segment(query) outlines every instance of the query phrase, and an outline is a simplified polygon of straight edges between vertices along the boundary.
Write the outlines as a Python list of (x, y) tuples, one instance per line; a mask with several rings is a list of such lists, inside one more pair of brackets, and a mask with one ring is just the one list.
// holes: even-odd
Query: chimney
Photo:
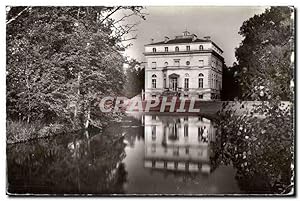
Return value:
[(197, 35), (193, 34), (192, 37), (192, 41), (198, 40), (197, 39)]
[(150, 42), (151, 44), (154, 43), (154, 39), (152, 38)]
[(191, 34), (186, 30), (186, 31), (183, 32), (183, 36), (187, 36)]
[(169, 37), (165, 36), (164, 41), (164, 43), (167, 43), (169, 41)]
[(204, 39), (209, 40), (212, 38), (209, 36), (205, 36)]

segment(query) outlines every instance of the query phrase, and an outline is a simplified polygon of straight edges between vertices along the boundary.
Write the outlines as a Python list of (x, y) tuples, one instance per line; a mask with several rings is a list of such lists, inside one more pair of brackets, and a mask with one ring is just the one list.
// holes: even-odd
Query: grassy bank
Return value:
[(6, 128), (7, 134), (6, 132), (7, 138), (7, 144), (11, 144), (15, 143), (24, 142), (35, 139), (48, 137), (68, 132), (70, 132), (70, 128), (61, 124), (56, 123), (52, 124), (44, 124), (39, 122), (31, 123), (24, 122), (20, 121), (7, 121)]

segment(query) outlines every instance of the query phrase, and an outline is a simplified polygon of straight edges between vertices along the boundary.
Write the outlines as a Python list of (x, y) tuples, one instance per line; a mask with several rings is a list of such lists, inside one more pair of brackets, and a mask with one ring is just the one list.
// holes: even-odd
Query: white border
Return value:
[[(5, 70), (6, 66), (5, 59), (6, 44), (5, 40), (6, 36), (5, 23), (5, 5), (32, 5), (47, 6), (54, 5), (61, 6), (84, 5), (107, 5), (105, 6), (114, 5), (143, 5), (147, 6), (152, 5), (192, 5), (203, 6), (207, 5), (214, 6), (263, 6), (274, 5), (294, 6), (299, 8), (299, 0), (288, 0), (290, 1), (282, 0), (256, 0), (246, 1), (228, 0), (224, 1), (210, 0), (204, 0), (200, 1), (194, 0), (164, 0), (166, 1), (158, 0), (112, 0), (103, 0), (99, 1), (93, 0), (74, 0), (70, 1), (62, 0), (49, 1), (33, 0), (5, 0), (0, 2), (1, 30), (0, 28), (1, 42), (0, 48), (1, 53), (0, 82), (0, 99), (1, 97), (0, 104), (0, 127), (1, 131), (0, 136), (1, 149), (0, 158), (0, 196), (1, 200), (9, 200), (8, 196), (5, 195), (6, 191), (6, 138), (5, 119), (6, 115), (5, 104), (6, 99), (5, 80)], [(296, 17), (296, 26), (299, 27), (299, 21)], [(300, 92), (299, 91), (298, 80), (297, 85), (297, 96)], [(174, 199), (178, 200), (183, 198), (163, 198), (166, 199)], [(237, 198), (239, 199), (248, 200), (254, 198)], [(299, 141), (300, 135), (297, 138), (297, 144), (299, 147)], [(299, 54), (297, 54), (297, 60), (296, 65), (299, 61)], [(299, 42), (299, 30), (296, 37)], [(299, 114), (299, 105), (297, 105), (297, 114)], [(297, 125), (299, 125), (299, 115), (297, 118)], [(262, 200), (267, 198), (258, 198), (255, 200)], [(299, 185), (298, 177), (295, 183)], [(297, 76), (299, 79), (299, 69), (297, 72)], [(297, 159), (299, 159), (299, 153), (297, 153)], [(88, 199), (100, 199), (92, 197)], [(37, 198), (43, 200), (48, 198)], [(55, 198), (61, 200), (65, 198)], [(188, 198), (191, 199), (200, 199), (198, 198)], [(107, 199), (115, 199), (113, 198), (104, 198)], [(297, 175), (299, 174), (297, 167)], [(32, 199), (32, 197), (28, 197), (30, 198), (25, 199)], [(299, 193), (298, 189), (295, 191)]]

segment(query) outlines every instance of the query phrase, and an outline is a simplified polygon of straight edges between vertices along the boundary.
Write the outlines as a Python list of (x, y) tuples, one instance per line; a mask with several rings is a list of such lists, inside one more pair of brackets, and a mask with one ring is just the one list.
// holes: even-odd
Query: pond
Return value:
[(71, 134), (7, 146), (7, 183), (8, 192), (14, 194), (24, 194), (28, 193), (41, 194), (96, 194), (100, 195), (111, 194), (199, 194), (204, 195), (227, 194), (255, 193), (266, 193), (263, 187), (260, 192), (254, 189), (263, 182), (258, 178), (255, 184), (248, 184), (253, 186), (247, 186), (247, 180), (243, 180), (232, 162), (223, 163), (219, 158), (219, 153), (222, 148), (220, 141), (221, 133), (216, 122), (213, 118), (194, 116), (142, 115), (126, 116), (122, 121), (113, 123), (101, 133), (87, 131), (76, 134)]

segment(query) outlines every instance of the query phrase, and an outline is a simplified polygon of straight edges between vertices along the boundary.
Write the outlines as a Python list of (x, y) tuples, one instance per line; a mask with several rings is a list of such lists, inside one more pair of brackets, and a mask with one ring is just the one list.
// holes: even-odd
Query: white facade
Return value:
[(155, 96), (178, 95), (178, 96), (193, 97), (204, 100), (219, 99), (220, 97), (220, 91), (222, 88), (222, 73), (224, 61), (222, 54), (222, 50), (210, 40), (206, 39), (197, 39), (194, 34), (190, 35), (187, 31), (181, 36), (176, 36), (174, 40), (165, 39), (165, 41), (145, 45), (146, 68), (145, 66), (145, 98), (148, 99)]
[[(174, 121), (170, 121), (167, 116), (157, 116), (145, 115), (145, 156), (144, 165), (146, 168), (165, 169), (179, 171), (202, 172), (209, 173), (211, 168), (210, 159), (212, 152), (210, 145), (211, 143), (215, 142), (216, 128), (214, 127), (209, 119), (203, 118), (197, 116), (179, 117)], [(203, 140), (201, 129), (205, 129), (208, 134), (207, 139)]]

